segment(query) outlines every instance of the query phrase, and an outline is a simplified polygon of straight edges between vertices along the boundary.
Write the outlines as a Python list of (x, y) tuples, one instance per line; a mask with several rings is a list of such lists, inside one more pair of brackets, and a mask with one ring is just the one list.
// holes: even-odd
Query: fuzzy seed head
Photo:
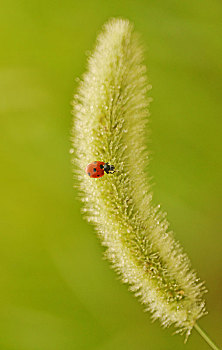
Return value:
[[(202, 298), (205, 288), (191, 268), (189, 259), (169, 229), (169, 225), (165, 215), (158, 206), (153, 205), (151, 189), (146, 174), (149, 156), (146, 146), (147, 135), (144, 133), (147, 128), (149, 99), (146, 94), (150, 88), (146, 75), (146, 68), (143, 62), (143, 48), (138, 37), (128, 20), (118, 19), (111, 19), (104, 27), (102, 33), (98, 36), (95, 49), (88, 61), (88, 68), (79, 84), (78, 91), (74, 98), (73, 109), (74, 120), (72, 134), (73, 152), (73, 165), (74, 173), (78, 177), (81, 196), (84, 206), (83, 210), (89, 222), (94, 224), (102, 243), (106, 248), (105, 256), (109, 259), (124, 283), (128, 283), (130, 290), (134, 292), (144, 306), (145, 310), (150, 311), (154, 320), (159, 319), (164, 328), (174, 324), (178, 332), (189, 334), (197, 319), (205, 314), (205, 303)], [(115, 165), (116, 172), (112, 175), (105, 175), (101, 178), (93, 179), (87, 176), (84, 171), (87, 164), (97, 160)]]

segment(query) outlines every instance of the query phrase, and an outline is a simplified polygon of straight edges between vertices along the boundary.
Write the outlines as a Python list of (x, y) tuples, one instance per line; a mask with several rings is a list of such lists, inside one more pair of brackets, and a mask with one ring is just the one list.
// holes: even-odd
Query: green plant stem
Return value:
[(213, 342), (205, 332), (196, 324), (195, 323), (194, 327), (196, 330), (208, 344), (213, 350), (220, 350)]

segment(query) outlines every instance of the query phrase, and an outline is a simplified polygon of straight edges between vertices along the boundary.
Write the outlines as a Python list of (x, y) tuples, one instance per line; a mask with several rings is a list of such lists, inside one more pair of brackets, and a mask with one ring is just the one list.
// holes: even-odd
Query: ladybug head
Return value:
[(116, 168), (112, 165), (108, 165), (110, 164), (108, 162), (104, 164), (104, 171), (108, 174), (116, 172), (115, 171), (114, 169)]

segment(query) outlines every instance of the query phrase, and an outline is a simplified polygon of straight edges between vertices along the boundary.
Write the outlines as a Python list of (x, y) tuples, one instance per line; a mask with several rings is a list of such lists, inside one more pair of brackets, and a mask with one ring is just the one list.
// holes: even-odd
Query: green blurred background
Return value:
[(46, 0), (34, 1), (2, 0), (0, 12), (1, 61), (0, 74), (0, 180), (1, 187), (0, 224), (0, 350), (85, 350), (138, 349), (142, 350), (169, 349), (210, 349), (194, 330), (187, 344), (183, 345), (183, 338), (179, 336), (172, 337), (173, 329), (162, 330), (158, 322), (151, 323), (149, 314), (145, 314), (141, 306), (102, 258), (103, 251), (93, 229), (81, 216), (77, 191), (72, 189), (73, 183), (69, 153), (70, 145), (71, 107), (70, 103), (77, 84), (75, 78), (84, 72), (86, 65), (86, 51), (92, 50), (96, 36), (107, 19), (113, 16), (122, 16), (134, 22), (136, 30), (140, 32), (147, 48), (146, 60), (154, 101), (151, 105), (152, 150), (153, 156), (150, 172), (154, 179), (154, 200), (166, 209), (171, 226), (190, 257), (193, 265), (201, 278), (205, 280), (209, 291), (206, 297), (209, 314), (198, 322), (218, 344), (222, 344), (222, 287), (221, 188), (222, 166), (221, 158), (222, 66), (222, 3), (218, 0), (187, 1), (165, 0), (128, 1), (120, 0), (104, 1)]

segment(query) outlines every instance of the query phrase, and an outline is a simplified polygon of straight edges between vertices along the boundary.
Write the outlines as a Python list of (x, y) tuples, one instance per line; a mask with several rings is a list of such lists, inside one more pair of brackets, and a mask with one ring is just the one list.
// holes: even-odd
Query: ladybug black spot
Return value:
[(90, 176), (90, 172), (88, 172), (89, 177)]
[(95, 161), (94, 164), (97, 164), (97, 161)]
[(99, 174), (96, 176), (99, 177)]
[(103, 165), (101, 164), (100, 163), (100, 168), (103, 169)]
[(96, 168), (93, 168), (93, 171), (96, 172)]

